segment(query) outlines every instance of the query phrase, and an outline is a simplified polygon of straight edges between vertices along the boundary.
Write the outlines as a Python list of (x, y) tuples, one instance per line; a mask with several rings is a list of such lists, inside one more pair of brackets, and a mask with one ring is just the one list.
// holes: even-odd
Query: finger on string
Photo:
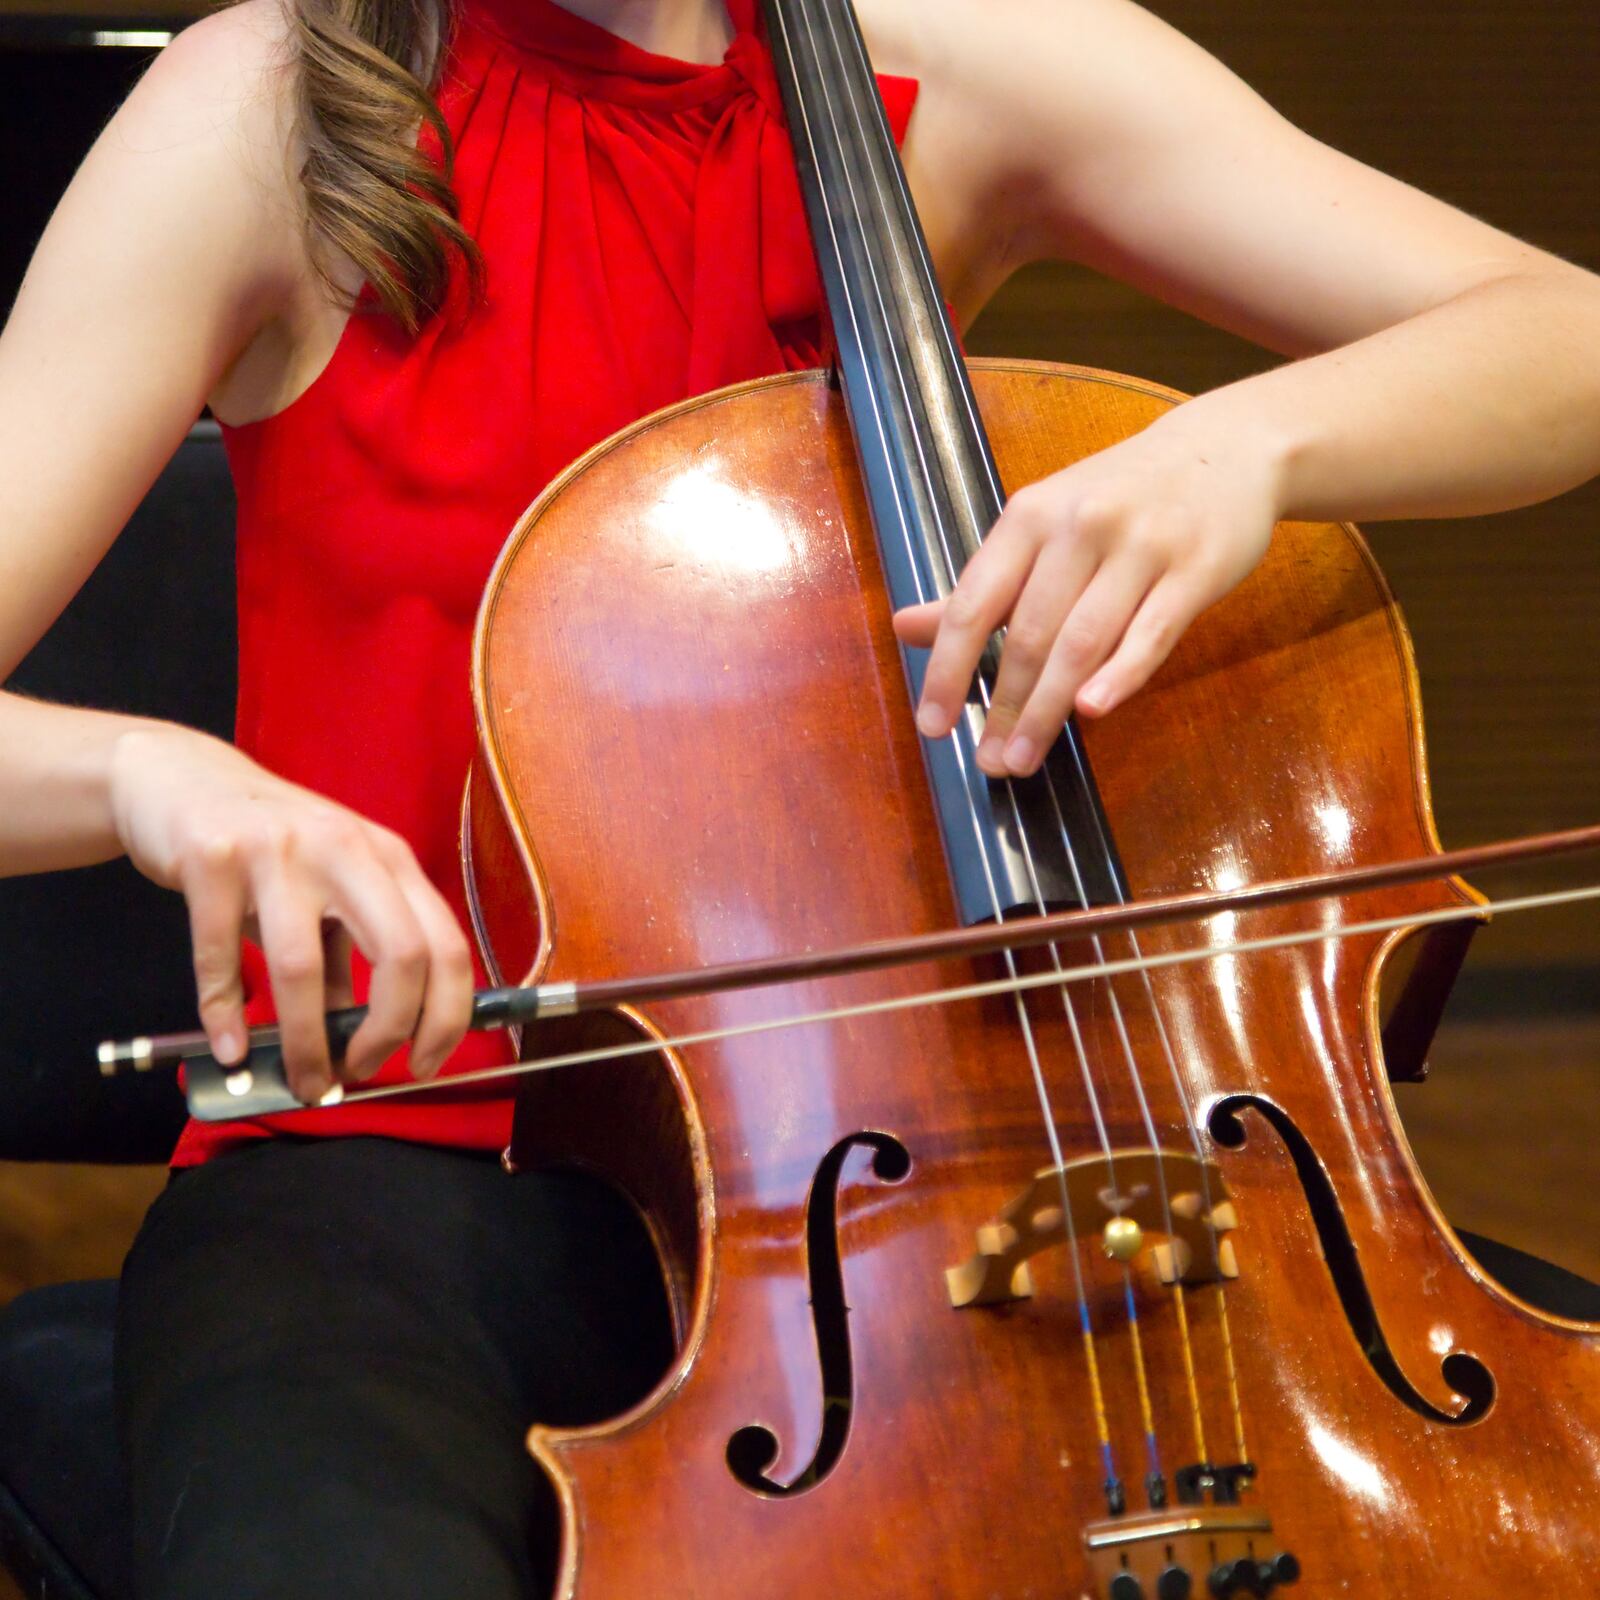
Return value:
[(932, 645), (917, 715), (918, 728), (927, 738), (942, 738), (954, 728), (971, 689), (978, 664), (992, 634), (1005, 621), (1033, 566), (1041, 544), (1029, 524), (1003, 519), (969, 562), (954, 590), (947, 598)]
[(892, 614), (892, 625), (896, 636), (903, 644), (916, 648), (930, 648), (934, 641), (947, 603), (942, 598), (904, 607)]
[(1144, 686), (1165, 660), (1185, 630), (1213, 598), (1210, 587), (1200, 577), (1172, 573), (1156, 584), (1145, 598), (1112, 656), (1083, 685), (1076, 698), (1076, 710), (1087, 716), (1103, 716)]
[(242, 1061), (248, 1049), (241, 970), (241, 947), (249, 901), (247, 880), (235, 849), (221, 844), (197, 850), (180, 877), (189, 917), (199, 1017), (215, 1059), (226, 1067)]
[(1081, 687), (1114, 650), (1155, 577), (1156, 562), (1150, 555), (1130, 551), (1102, 565), (1065, 619), (1036, 685), (1003, 752), (1005, 769), (1018, 776), (1036, 772), (1062, 730)]
[(1063, 624), (1094, 575), (1097, 556), (1091, 544), (1076, 540), (1058, 540), (1048, 543), (1041, 552), (1012, 611), (1001, 656), (1001, 661), (986, 719), (985, 732), (977, 753), (980, 767), (991, 776), (1005, 776), (1004, 749), (1045, 668)]

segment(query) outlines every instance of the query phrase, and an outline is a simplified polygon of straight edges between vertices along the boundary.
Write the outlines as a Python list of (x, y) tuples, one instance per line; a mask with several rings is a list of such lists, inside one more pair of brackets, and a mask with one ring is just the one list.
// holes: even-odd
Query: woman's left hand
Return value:
[(1036, 772), (1074, 708), (1084, 716), (1103, 716), (1144, 684), (1197, 615), (1239, 583), (1262, 559), (1279, 516), (1279, 459), (1269, 447), (1201, 430), (1182, 407), (1135, 436), (1017, 492), (948, 598), (896, 612), (894, 627), (903, 643), (931, 649), (917, 725), (930, 738), (944, 737), (955, 726), (989, 636), (1007, 624), (999, 674), (977, 760), (989, 776)]

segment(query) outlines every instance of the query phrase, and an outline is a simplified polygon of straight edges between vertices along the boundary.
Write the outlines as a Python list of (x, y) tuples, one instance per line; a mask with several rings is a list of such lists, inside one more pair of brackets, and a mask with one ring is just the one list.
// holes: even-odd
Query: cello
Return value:
[[(532, 1062), (611, 1052), (612, 1060), (527, 1077), (509, 1163), (579, 1162), (620, 1183), (650, 1222), (676, 1313), (679, 1354), (651, 1397), (603, 1427), (531, 1435), (566, 1518), (562, 1594), (601, 1600), (666, 1592), (699, 1600), (879, 1589), (971, 1600), (1436, 1591), (1469, 1600), (1581, 1577), (1600, 1548), (1600, 1331), (1538, 1314), (1485, 1277), (1447, 1227), (1408, 1152), (1387, 1083), (1417, 1072), (1471, 924), (1428, 919), (1475, 906), (1466, 885), (1446, 878), (1385, 887), (1366, 933), (1327, 905), (1324, 940), (1242, 953), (1301, 924), (1282, 906), (1219, 911), (1199, 924), (1076, 934), (1041, 946), (667, 998), (530, 1023), (519, 1042)], [(539, 498), (514, 529), (484, 598), (473, 661), (481, 754), (463, 804), (463, 852), (479, 939), (497, 978), (572, 986), (1202, 892), (1435, 853), (1415, 672), (1399, 611), (1356, 530), (1342, 525), (1284, 524), (1258, 572), (1192, 627), (1148, 688), (1103, 724), (1067, 730), (1038, 778), (990, 781), (975, 766), (994, 652), (950, 741), (921, 742), (912, 719), (922, 663), (894, 643), (890, 609), (947, 593), (1001, 507), (1003, 493), (1128, 436), (1181, 397), (1133, 378), (1020, 361), (964, 362), (946, 316), (847, 0), (767, 0), (767, 14), (839, 349), (838, 370), (760, 380), (661, 411), (589, 453)], [(936, 1008), (894, 1008), (927, 988), (986, 991)], [(1213, 959), (1153, 969), (1191, 947)]]

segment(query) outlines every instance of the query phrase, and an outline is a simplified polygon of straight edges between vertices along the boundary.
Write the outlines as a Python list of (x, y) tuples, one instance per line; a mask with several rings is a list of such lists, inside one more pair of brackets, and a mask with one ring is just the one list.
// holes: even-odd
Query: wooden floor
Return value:
[[(1448, 1022), (1433, 1051), (1433, 1072), (1427, 1084), (1399, 1087), (1397, 1096), (1417, 1157), (1446, 1211), (1459, 1225), (1546, 1257), (1600, 1282), (1600, 1016), (1540, 1023)], [(117, 1172), (90, 1168), (29, 1168), (0, 1165), (0, 1303), (38, 1283), (115, 1273), (143, 1212), (165, 1178), (160, 1171)], [(0, 1575), (0, 1600), (17, 1600), (15, 1589)]]
[(0, 1164), (0, 1304), (25, 1289), (45, 1283), (115, 1275), (145, 1210), (165, 1181), (165, 1170), (54, 1166), (34, 1167)]

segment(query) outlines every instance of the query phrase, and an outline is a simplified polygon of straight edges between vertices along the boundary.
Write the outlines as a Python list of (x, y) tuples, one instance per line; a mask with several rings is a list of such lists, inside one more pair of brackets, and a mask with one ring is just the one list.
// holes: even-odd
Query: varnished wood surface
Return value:
[[(1594, 163), (1600, 43), (1589, 0), (1538, 0), (1526, 7), (1489, 0), (1391, 0), (1374, 7), (1324, 6), (1291, 11), (1256, 0), (1156, 0), (1155, 7), (1228, 60), (1309, 130), (1569, 256), (1600, 264), (1600, 164)], [(1441, 830), (1448, 843), (1589, 821), (1600, 815), (1600, 748), (1591, 625), (1600, 601), (1600, 492), (1593, 490), (1507, 517), (1442, 524), (1378, 526), (1366, 530), (1403, 602), (1418, 645)], [(1591, 1024), (1511, 1022), (1500, 1035), (1473, 1020), (1447, 1020), (1429, 1084), (1399, 1091), (1406, 1122), (1445, 1208), (1466, 1224), (1599, 1277), (1594, 1127), (1600, 1043)], [(1267, 358), (1239, 342), (1073, 269), (1042, 269), (1017, 278), (972, 335), (974, 351), (1075, 359), (1150, 375), (1192, 391), (1256, 368)], [(0, 1278), (8, 1285), (111, 1269), (156, 1177), (0, 1168)], [(1596, 921), (1537, 916), (1481, 935), (1462, 986), (1535, 962), (1592, 961), (1600, 950)], [(206, 7), (155, 0), (134, 7), (111, 0), (6, 0), (0, 12), (175, 12)], [(39, 1242), (41, 1228), (65, 1247)]]
[[(1431, 1074), (1426, 1084), (1399, 1086), (1396, 1098), (1419, 1163), (1446, 1214), (1462, 1226), (1546, 1258), (1600, 1283), (1600, 1142), (1596, 1139), (1595, 1107), (1600, 1104), (1600, 1021), (1579, 1015), (1551, 1020), (1461, 1018), (1449, 1014), (1431, 1053)], [(41, 1284), (114, 1275), (146, 1209), (167, 1179), (164, 1169), (0, 1164), (0, 1303)]]
[(115, 1276), (144, 1212), (166, 1181), (166, 1169), (0, 1164), (0, 1305), (21, 1292), (46, 1283)]
[[(1600, 819), (1600, 672), (1594, 667), (1593, 618), (1600, 613), (1600, 485), (1591, 485), (1547, 504), (1484, 518), (1367, 525), (1364, 530), (1404, 611), (1416, 644), (1440, 832), (1447, 845), (1464, 845), (1532, 830), (1577, 826)], [(1043, 266), (1018, 276), (973, 331), (968, 343), (976, 354), (1018, 353), (1099, 364), (1154, 377), (1192, 392), (1262, 369), (1271, 359), (1250, 346), (1078, 269)], [(1600, 916), (1578, 907), (1523, 919), (1497, 947), (1496, 968), (1591, 965), (1600, 960)], [(1514, 869), (1494, 881), (1508, 892), (1537, 880)]]
[[(1016, 1023), (992, 1002), (698, 1047), (683, 1061), (686, 1121), (701, 1139), (696, 1319), (669, 1385), (631, 1419), (589, 1437), (536, 1439), (567, 1491), (578, 1595), (635, 1594), (668, 1561), (684, 1596), (810, 1593), (847, 1584), (867, 1557), (881, 1586), (957, 1597), (1078, 1591), (1077, 1538), (1103, 1508), (1068, 1269), (1060, 1256), (1039, 1264), (1040, 1295), (1000, 1311), (951, 1312), (942, 1275), (1048, 1154)], [(488, 772), (504, 784), (543, 896), (550, 977), (595, 977), (934, 927), (951, 914), (920, 761), (837, 402), (804, 376), (681, 407), (593, 455), (523, 520), (485, 610), (477, 679)], [(1431, 1585), (1468, 1600), (1559, 1575), (1600, 1525), (1600, 1351), (1592, 1334), (1553, 1327), (1490, 1291), (1444, 1231), (1402, 1141), (1374, 1042), (1377, 942), (1367, 939), (1225, 964), (1158, 988), (1191, 1111), (1243, 1092), (1285, 1109), (1329, 1177), (1380, 1321), (1424, 1418), (1380, 1383), (1338, 1301), (1290, 1154), (1255, 1112), (1243, 1147), (1218, 1156), (1244, 1218), (1232, 1327), (1265, 1507), (1307, 1567), (1306, 1596)], [(1135, 892), (1204, 888), (1410, 853), (1430, 842), (1415, 694), (1398, 622), (1373, 566), (1343, 529), (1283, 528), (1262, 570), (1186, 637), (1151, 688), (1087, 735)], [(854, 1435), (830, 1478), (800, 1497), (766, 1498), (735, 1482), (721, 1452), (738, 1429), (759, 1421), (782, 1441), (772, 1475), (788, 1482), (812, 1458), (822, 1418), (803, 1219), (822, 1156), (865, 1129), (904, 1140), (914, 1167), (904, 1185), (875, 1180), (856, 1156), (845, 1167), (839, 1227), (855, 1369)], [(976, 374), (1003, 473), (1020, 485), (1148, 421), (1163, 402), (1136, 384), (1018, 366)], [(1131, 1482), (1142, 1472), (1129, 1338), (1116, 1277), (1092, 1256), (1084, 1261), (1118, 1455)], [(720, 996), (651, 1010), (661, 1031), (709, 1027), (905, 989), (903, 973), (808, 984), (799, 996)], [(1140, 1293), (1145, 1353), (1168, 1466), (1193, 1457), (1173, 1310), (1160, 1293)], [(1106, 993), (1077, 1008), (1111, 1144), (1147, 1143)], [(1032, 1016), (1068, 1157), (1098, 1147), (1060, 1008), (1041, 1004)], [(1182, 1146), (1186, 1116), (1136, 987), (1121, 996), (1158, 1140)], [(1443, 1421), (1463, 1408), (1441, 1366), (1455, 1352), (1487, 1362), (1499, 1387), (1493, 1410), (1472, 1428)], [(1207, 1433), (1230, 1455), (1217, 1323), (1195, 1310)], [(1218, 941), (1276, 930), (1286, 912), (1219, 920), (1204, 937)], [(1451, 893), (1440, 885), (1392, 892), (1389, 910), (1422, 910)], [(480, 891), (505, 900), (518, 888), (500, 850)], [(630, 1108), (614, 1101), (596, 1112), (626, 1128)], [(915, 1518), (922, 1540), (888, 1539)], [(526, 928), (505, 947), (538, 948)]]
[[(1592, 1112), (1600, 1097), (1600, 1020), (1483, 1022), (1448, 1017), (1432, 1053), (1433, 1072), (1427, 1084), (1398, 1088), (1397, 1099), (1420, 1164), (1447, 1215), (1463, 1226), (1532, 1252), (1600, 1281), (1600, 1162)], [(0, 1164), (0, 1304), (25, 1287), (114, 1272), (164, 1172), (94, 1168), (35, 1168)], [(21, 1600), (15, 1585), (0, 1571), (0, 1600)]]

